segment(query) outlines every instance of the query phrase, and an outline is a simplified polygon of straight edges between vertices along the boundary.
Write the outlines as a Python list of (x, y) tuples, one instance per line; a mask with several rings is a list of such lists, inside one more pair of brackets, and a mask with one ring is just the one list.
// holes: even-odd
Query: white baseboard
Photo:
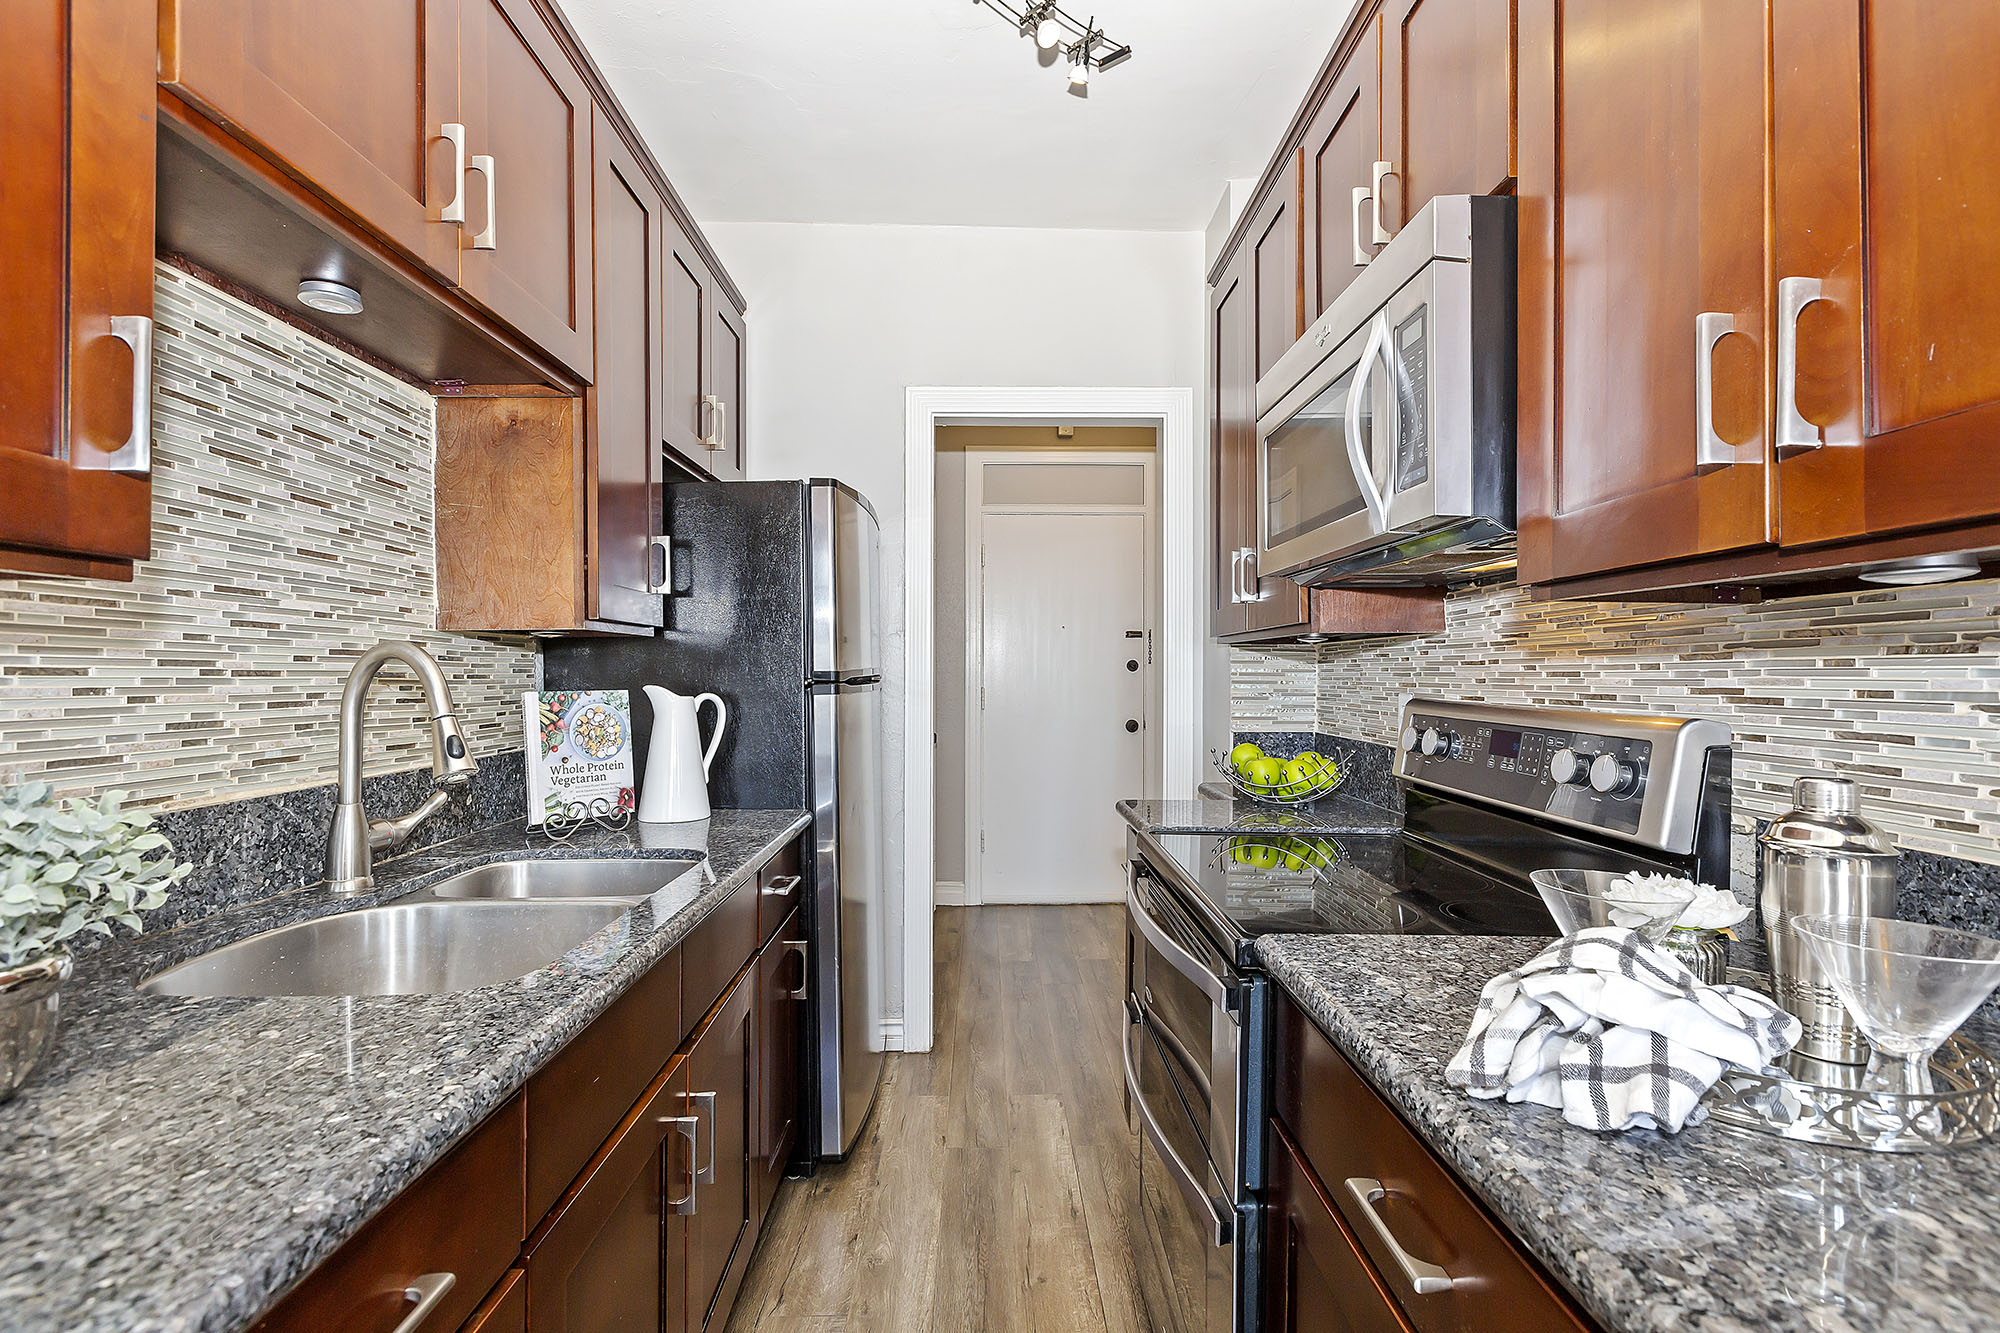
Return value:
[(880, 1020), (879, 1031), (884, 1049), (891, 1051), (902, 1051), (904, 1047), (904, 1026), (902, 1018), (889, 1018)]
[(934, 905), (939, 907), (948, 906), (964, 906), (966, 901), (965, 884), (960, 882), (935, 881), (934, 886)]

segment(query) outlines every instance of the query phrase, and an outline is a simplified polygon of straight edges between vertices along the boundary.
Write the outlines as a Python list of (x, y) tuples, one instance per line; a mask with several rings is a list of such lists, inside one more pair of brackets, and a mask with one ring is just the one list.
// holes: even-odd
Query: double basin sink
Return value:
[(142, 993), (180, 997), (413, 995), (461, 991), (514, 979), (549, 965), (704, 860), (692, 852), (683, 858), (500, 861), (462, 872), (405, 900), (323, 917), (268, 931), (191, 959), (140, 983)]

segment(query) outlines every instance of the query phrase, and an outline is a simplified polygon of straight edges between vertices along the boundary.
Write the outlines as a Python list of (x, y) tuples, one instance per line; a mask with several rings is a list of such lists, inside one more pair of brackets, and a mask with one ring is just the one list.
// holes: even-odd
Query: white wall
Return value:
[[(705, 225), (704, 229), (749, 302), (750, 358), (746, 410), (752, 475), (762, 479), (837, 476), (870, 498), (883, 523), (885, 839), (891, 908), (885, 926), (892, 1017), (902, 1014), (902, 888), (903, 432), (906, 387), (922, 385), (977, 386), (1200, 387), (1204, 314), (1202, 233), (744, 223)], [(1197, 503), (1207, 504), (1204, 462)]]

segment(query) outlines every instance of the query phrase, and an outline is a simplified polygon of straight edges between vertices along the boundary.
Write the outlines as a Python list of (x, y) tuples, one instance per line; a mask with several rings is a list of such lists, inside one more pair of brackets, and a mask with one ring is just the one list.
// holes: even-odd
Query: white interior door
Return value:
[(982, 515), (983, 559), (977, 574), (981, 612), (980, 697), (967, 700), (979, 731), (976, 817), (968, 829), (968, 879), (976, 873), (979, 902), (1117, 902), (1123, 895), (1124, 822), (1114, 804), (1144, 792), (1148, 680), (1147, 522), (1144, 512), (988, 512)]

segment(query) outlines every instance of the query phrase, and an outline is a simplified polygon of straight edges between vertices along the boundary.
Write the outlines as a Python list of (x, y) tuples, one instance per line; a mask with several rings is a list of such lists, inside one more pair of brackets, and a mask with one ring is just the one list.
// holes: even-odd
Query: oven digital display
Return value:
[(1523, 737), (1521, 731), (1495, 728), (1491, 736), (1489, 753), (1497, 758), (1510, 759), (1518, 757)]

